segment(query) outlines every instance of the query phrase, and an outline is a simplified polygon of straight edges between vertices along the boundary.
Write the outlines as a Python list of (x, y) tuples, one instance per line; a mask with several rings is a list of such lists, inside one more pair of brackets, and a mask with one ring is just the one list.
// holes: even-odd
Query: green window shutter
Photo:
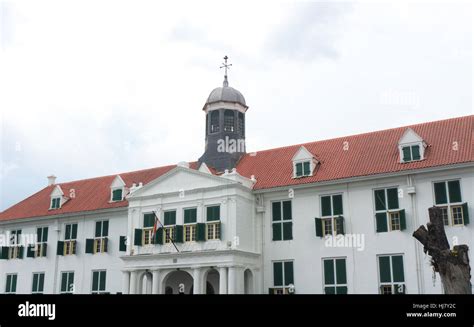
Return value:
[(283, 220), (291, 220), (292, 218), (292, 205), (291, 201), (283, 201)]
[(347, 294), (347, 287), (345, 286), (340, 286), (336, 287), (336, 294)]
[(297, 177), (301, 177), (303, 173), (303, 168), (302, 163), (297, 163), (296, 166), (296, 175)]
[(23, 259), (24, 251), (24, 247), (22, 246), (20, 246), (18, 250), (18, 259)]
[(334, 260), (332, 259), (327, 259), (323, 261), (324, 263), (324, 281), (325, 285), (328, 285), (335, 284), (334, 271)]
[(94, 271), (93, 273), (92, 280), (93, 278), (92, 285), (92, 291), (98, 291), (99, 287), (99, 273), (98, 271)]
[(305, 176), (309, 176), (311, 174), (310, 169), (310, 162), (308, 161), (306, 162), (304, 162), (303, 166), (304, 170), (303, 168), (303, 173)]
[(110, 221), (106, 220), (104, 222), (103, 220), (102, 227), (102, 235), (103, 237), (107, 237), (108, 236), (109, 222)]
[(71, 235), (71, 225), (69, 224), (65, 226), (65, 240), (68, 240), (72, 238)]
[(122, 199), (122, 189), (115, 189), (117, 190), (113, 190), (112, 195), (112, 201), (121, 201)]
[(176, 224), (176, 211), (168, 211), (164, 213), (164, 224), (165, 226), (174, 225)]
[(398, 188), (391, 188), (387, 190), (388, 209), (397, 209), (399, 208), (398, 195)]
[(392, 260), (393, 278), (393, 282), (404, 282), (404, 274), (403, 261), (403, 257), (399, 255), (400, 256), (391, 256)]
[(445, 182), (437, 182), (439, 183), (434, 183), (435, 201), (436, 204), (445, 204), (447, 203), (446, 184)]
[(68, 288), (67, 285), (68, 284), (67, 277), (67, 273), (62, 273), (61, 276), (61, 292), (66, 292)]
[(105, 291), (106, 287), (106, 271), (101, 271), (99, 275), (99, 290), (101, 291)]
[(283, 224), (283, 240), (291, 240), (293, 239), (292, 234), (292, 227), (293, 223), (291, 222), (286, 222), (284, 223)]
[(275, 241), (281, 241), (282, 239), (282, 224), (280, 223), (273, 223), (272, 226), (272, 240)]
[(383, 213), (376, 213), (376, 232), (378, 233), (382, 232), (386, 232), (388, 231), (387, 220), (387, 216), (386, 212), (381, 212)]
[(273, 264), (274, 286), (283, 286), (283, 263), (281, 262), (274, 262)]
[(196, 240), (199, 241), (206, 241), (206, 224), (204, 223), (197, 223), (196, 226)]
[(162, 227), (161, 227), (159, 228), (158, 228), (154, 237), (155, 238), (154, 243), (155, 244), (157, 244), (162, 245), (164, 242), (164, 231)]
[(212, 207), (207, 207), (207, 216), (206, 214), (207, 221), (216, 221), (220, 220), (220, 206), (210, 206)]
[(72, 291), (72, 289), (71, 285), (74, 285), (74, 274), (75, 273), (71, 272), (70, 271), (68, 280), (69, 286), (69, 291)]
[(95, 231), (95, 237), (100, 237), (102, 233), (102, 221), (98, 221), (96, 222)]
[(400, 230), (405, 230), (406, 228), (406, 220), (405, 209), (399, 211), (400, 219)]
[(388, 256), (380, 256), (379, 259), (379, 268), (380, 278), (380, 282), (384, 283), (388, 283), (392, 281), (391, 278), (390, 261), (390, 257)]
[(122, 252), (126, 252), (126, 236), (120, 236), (119, 241), (119, 251)]
[(383, 210), (387, 210), (386, 206), (385, 197), (385, 190), (381, 189), (383, 190), (376, 190), (374, 191), (375, 203), (375, 207), (377, 211)]
[(0, 247), (0, 259), (8, 259), (8, 250), (7, 252), (8, 248), (6, 247)]
[(149, 227), (153, 227), (154, 225), (155, 219), (155, 215), (152, 213), (147, 213), (149, 214), (145, 214), (144, 217), (143, 227), (145, 228)]
[(459, 180), (455, 180), (457, 181), (449, 181), (448, 184), (449, 197), (450, 203), (457, 203), (462, 201), (461, 196), (460, 184)]
[(404, 284), (394, 284), (394, 294), (405, 294), (406, 290), (406, 288)]
[(315, 224), (316, 236), (321, 237), (323, 237), (323, 235), (322, 220), (319, 218), (315, 218)]
[(294, 280), (293, 263), (292, 261), (286, 261), (288, 262), (284, 262), (284, 278), (285, 286), (286, 286), (290, 284), (294, 284)]
[(410, 147), (408, 146), (402, 148), (403, 154), (403, 161), (406, 162), (411, 161), (411, 154)]
[(333, 215), (343, 215), (343, 207), (342, 198), (342, 194), (338, 195), (336, 195), (332, 196), (333, 202)]
[(13, 274), (15, 275), (12, 275), (12, 288), (11, 286), (12, 290), (10, 291), (15, 292), (16, 292), (17, 280), (17, 274)]
[(420, 155), (420, 149), (419, 145), (416, 145), (411, 147), (412, 150), (413, 160), (420, 160), (421, 156)]
[(336, 228), (337, 226), (336, 234), (340, 234), (344, 235), (345, 234), (344, 225), (344, 218), (341, 216), (335, 218), (336, 222)]
[(43, 273), (39, 274), (39, 281), (38, 290), (39, 292), (43, 292), (44, 290), (44, 279), (45, 275), (46, 274)]
[(346, 260), (344, 259), (336, 259), (336, 284), (345, 284), (347, 283), (346, 270)]
[(45, 244), (47, 243), (43, 244), (42, 251), (42, 256), (45, 257), (47, 256), (47, 244)]
[(325, 294), (329, 294), (328, 295), (332, 294), (336, 294), (336, 288), (334, 287), (325, 287)]
[(469, 214), (468, 203), (463, 203), (462, 206), (463, 213), (464, 225), (468, 225), (469, 223)]
[(94, 239), (86, 239), (85, 252), (85, 253), (92, 254), (94, 249)]
[(6, 278), (6, 283), (5, 292), (9, 292), (11, 289), (11, 279), (12, 275), (7, 275)]
[(273, 202), (272, 205), (272, 219), (273, 221), (277, 221), (281, 220), (281, 202)]
[(331, 197), (329, 196), (324, 196), (320, 198), (322, 199), (321, 200), (322, 216), (330, 216), (332, 215), (331, 204)]
[(32, 293), (33, 292), (37, 292), (38, 290), (38, 280), (39, 274), (35, 274), (37, 273), (33, 274)]
[(42, 236), (42, 240), (43, 242), (47, 242), (48, 240), (48, 229), (50, 228), (46, 227), (44, 228), (43, 229)]
[(64, 253), (64, 242), (62, 241), (58, 241), (57, 244), (57, 253), (55, 254), (59, 255), (63, 255)]
[(197, 220), (197, 209), (195, 208), (191, 208), (193, 209), (185, 209), (184, 212), (184, 223), (186, 224), (191, 223), (195, 223)]
[(72, 224), (71, 237), (71, 239), (77, 239), (77, 236), (78, 224)]
[(35, 256), (34, 245), (31, 245), (27, 247), (27, 251), (26, 256), (29, 258), (34, 258)]
[(135, 229), (134, 234), (134, 245), (139, 246), (143, 245), (142, 244), (142, 229)]
[(104, 253), (107, 253), (108, 251), (108, 237), (104, 237), (103, 239), (104, 245)]
[(37, 228), (37, 242), (42, 242), (42, 228)]
[(183, 241), (183, 226), (181, 225), (176, 225), (174, 230), (175, 232), (174, 242), (178, 243), (182, 243)]
[(219, 238), (217, 239), (222, 239), (222, 223), (219, 223), (217, 226), (217, 227), (219, 231)]

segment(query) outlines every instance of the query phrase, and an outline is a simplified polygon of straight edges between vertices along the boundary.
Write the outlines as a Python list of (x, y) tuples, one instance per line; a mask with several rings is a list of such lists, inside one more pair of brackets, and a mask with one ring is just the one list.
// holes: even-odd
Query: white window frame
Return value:
[[(74, 294), (75, 292), (75, 282), (72, 284), (69, 284), (70, 276), (70, 274), (72, 274), (74, 279), (74, 281), (76, 277), (74, 271), (62, 271), (60, 274), (61, 278), (60, 279), (60, 284), (59, 286), (60, 294)], [(63, 274), (67, 274), (67, 291), (63, 291), (61, 290)], [(71, 285), (72, 285), (72, 290), (70, 290)]]
[[(344, 199), (343, 193), (336, 193), (332, 194), (329, 194), (321, 195), (319, 199), (321, 216), (322, 227), (323, 237), (327, 236), (328, 235), (337, 235), (337, 219), (335, 219), (342, 215), (334, 215), (334, 211), (333, 196), (341, 195), (343, 203), (344, 203), (343, 197)], [(323, 196), (324, 197), (330, 197), (331, 207), (331, 215), (327, 216), (323, 216), (322, 201)], [(327, 221), (331, 221), (331, 234), (326, 234), (326, 229)]]
[[(443, 219), (444, 226), (448, 226), (457, 227), (465, 226), (464, 221), (463, 203), (462, 201), (463, 197), (461, 183), (461, 178), (456, 179), (452, 179), (433, 181), (432, 185), (433, 205), (447, 211), (448, 224), (445, 224), (445, 220)], [(459, 181), (460, 193), (461, 198), (461, 202), (455, 202), (451, 203), (450, 201), (448, 183), (448, 182), (452, 181)], [(436, 204), (436, 199), (435, 186), (438, 183), (444, 183), (445, 188), (446, 192), (446, 196), (447, 204)], [(462, 214), (462, 224), (454, 224), (453, 209), (460, 207)]]
[[(106, 289), (107, 281), (106, 283), (107, 275), (107, 270), (103, 269), (99, 269), (101, 270), (92, 270), (91, 275), (91, 285), (90, 290), (91, 288), (91, 294), (104, 294), (108, 293)], [(98, 290), (93, 290), (93, 279), (94, 273), (98, 273)], [(104, 290), (100, 290), (100, 275), (101, 273), (105, 273), (106, 279), (105, 277), (105, 281)]]
[(109, 220), (107, 219), (103, 219), (101, 220), (97, 220), (95, 226), (99, 221), (101, 224), (101, 236), (95, 236), (95, 234), (96, 230), (94, 233), (94, 239), (93, 252), (94, 254), (99, 253), (105, 253), (105, 239), (108, 238), (108, 235), (106, 236), (103, 235), (103, 225), (105, 221), (109, 222)]
[[(33, 290), (34, 286), (34, 275), (43, 275), (44, 282), (45, 280), (45, 272), (43, 271), (41, 272), (33, 272), (32, 275), (32, 281), (31, 294), (44, 294), (44, 283), (43, 286), (43, 290), (39, 291), (37, 290), (35, 291)], [(38, 279), (38, 283), (37, 287), (39, 287), (39, 276)]]
[[(388, 232), (395, 231), (401, 231), (401, 227), (400, 212), (404, 209), (401, 209), (399, 193), (400, 192), (400, 188), (397, 184), (397, 186), (391, 186), (376, 188), (372, 190), (373, 198), (374, 203), (373, 201), (374, 210), (375, 214), (385, 212), (386, 214), (386, 220)], [(398, 204), (398, 208), (396, 209), (388, 209), (388, 189), (397, 189)], [(377, 200), (376, 197), (375, 192), (380, 190), (384, 190), (385, 205), (386, 209), (384, 210), (377, 210), (376, 205)], [(399, 228), (397, 229), (393, 229), (392, 222), (392, 214), (396, 214), (397, 212), (399, 216)]]
[[(121, 186), (123, 187), (117, 187), (111, 188), (110, 202), (119, 202), (124, 200), (125, 196), (124, 197), (125, 191), (125, 187)], [(122, 191), (121, 198), (120, 200), (114, 200), (113, 198), (113, 194), (115, 190), (120, 190)]]
[[(77, 225), (77, 229), (79, 226), (77, 222), (73, 222), (71, 223), (65, 223), (64, 226), (64, 243), (63, 254), (64, 256), (69, 255), (74, 255), (77, 249), (76, 250), (77, 242), (77, 234), (75, 239), (72, 238), (72, 229), (73, 225)], [(71, 238), (67, 239), (65, 234), (66, 232), (66, 228), (67, 224), (71, 226)]]
[[(308, 177), (313, 176), (313, 172), (315, 167), (314, 160), (310, 159), (302, 159), (304, 160), (299, 160), (293, 161), (293, 178), (297, 179), (300, 178)], [(307, 175), (304, 174), (304, 164), (305, 162), (309, 162), (310, 170), (309, 174)], [(301, 176), (297, 176), (297, 168), (296, 168), (298, 164), (301, 164), (302, 166), (302, 174)]]
[[(322, 263), (321, 268), (322, 266), (322, 286), (323, 294), (327, 294), (325, 292), (325, 287), (336, 287), (334, 288), (341, 287), (346, 287), (347, 291), (346, 295), (347, 294), (349, 294), (348, 282), (348, 278), (347, 273), (348, 273), (347, 268), (347, 257), (326, 257), (322, 258)], [(345, 271), (346, 277), (346, 283), (344, 284), (337, 284), (337, 280), (336, 261), (338, 259), (344, 259), (346, 264), (346, 273)], [(327, 260), (332, 260), (333, 262), (334, 276), (334, 280), (335, 284), (325, 284), (325, 276), (324, 261)]]
[[(273, 277), (273, 285), (272, 289), (277, 292), (275, 293), (277, 294), (289, 294), (289, 285), (285, 285), (285, 267), (284, 267), (286, 262), (292, 262), (293, 264), (293, 279), (295, 279), (295, 271), (294, 273), (295, 267), (295, 261), (294, 259), (291, 259), (287, 260), (277, 260), (271, 261), (272, 269), (272, 276), (274, 276), (274, 263), (282, 263), (282, 286), (277, 286), (275, 285), (275, 281)], [(295, 281), (293, 281), (293, 284), (295, 284)]]
[[(49, 210), (56, 210), (61, 208), (62, 204), (61, 202), (62, 198), (59, 196), (54, 196), (56, 197), (51, 197), (50, 206)], [(58, 207), (53, 207), (53, 204), (54, 200), (59, 200), (59, 202)]]
[[(3, 294), (16, 294), (16, 289), (18, 285), (18, 273), (8, 273), (4, 276), (6, 276), (5, 289), (5, 293)], [(11, 283), (10, 285), (8, 285), (8, 276), (16, 276), (16, 286), (15, 291), (11, 291), (12, 286), (12, 279), (10, 279)], [(9, 290), (7, 291), (7, 286), (9, 286), (8, 288)]]
[[(385, 294), (385, 293), (381, 293), (381, 290), (382, 286), (389, 286), (391, 290), (391, 293), (387, 293), (392, 295), (396, 294), (395, 291), (395, 285), (403, 285), (405, 291), (404, 294), (406, 294), (406, 282), (405, 259), (404, 254), (400, 253), (395, 253), (397, 254), (380, 254), (376, 255), (376, 260), (379, 286), (378, 289), (379, 294)], [(403, 267), (403, 273), (405, 281), (403, 282), (394, 282), (393, 268), (392, 263), (392, 257), (395, 256), (400, 256), (402, 257)], [(380, 267), (379, 258), (382, 257), (389, 257), (389, 258), (391, 281), (390, 283), (385, 282), (381, 283)]]

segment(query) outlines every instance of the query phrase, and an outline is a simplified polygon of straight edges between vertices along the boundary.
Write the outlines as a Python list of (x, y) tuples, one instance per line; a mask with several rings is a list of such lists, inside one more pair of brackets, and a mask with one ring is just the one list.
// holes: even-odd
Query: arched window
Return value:
[(219, 111), (216, 110), (211, 112), (211, 133), (219, 132)]
[(227, 132), (233, 132), (234, 130), (234, 112), (230, 110), (226, 110), (224, 114), (224, 131)]
[(244, 121), (244, 115), (243, 113), (239, 113), (238, 116), (238, 130), (243, 137), (245, 135), (244, 126), (245, 126)]

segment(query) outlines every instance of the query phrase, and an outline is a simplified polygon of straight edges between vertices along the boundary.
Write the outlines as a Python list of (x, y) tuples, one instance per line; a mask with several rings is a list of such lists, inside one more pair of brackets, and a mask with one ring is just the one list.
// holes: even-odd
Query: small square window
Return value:
[(122, 192), (123, 194), (122, 189), (116, 189), (112, 191), (112, 201), (122, 201), (123, 199), (122, 194)]
[(51, 199), (51, 209), (56, 209), (60, 208), (60, 197), (56, 197)]

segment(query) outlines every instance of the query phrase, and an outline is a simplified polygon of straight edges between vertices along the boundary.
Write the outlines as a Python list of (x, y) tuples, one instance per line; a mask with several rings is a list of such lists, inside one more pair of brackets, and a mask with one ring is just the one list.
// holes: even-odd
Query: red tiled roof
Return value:
[[(244, 155), (237, 165), (237, 171), (242, 175), (248, 177), (254, 175), (257, 181), (253, 189), (265, 189), (283, 186), (327, 181), (386, 173), (449, 165), (474, 161), (474, 144), (473, 133), (474, 115), (450, 119), (362, 134), (272, 149)], [(0, 221), (90, 211), (101, 209), (124, 207), (128, 206), (128, 200), (110, 203), (110, 186), (116, 175), (101, 177), (59, 184), (66, 197), (71, 189), (75, 190), (75, 198), (68, 201), (58, 210), (49, 210), (51, 192), (55, 186), (49, 186), (24, 200), (0, 213)], [(425, 151), (425, 160), (409, 163), (399, 163), (398, 141), (408, 127), (421, 136), (428, 145)], [(292, 158), (303, 144), (320, 162), (311, 177), (292, 179)], [(129, 188), (134, 183), (146, 184), (173, 169), (176, 165), (161, 167), (119, 174)], [(198, 163), (194, 162), (189, 164), (191, 169), (198, 169)], [(458, 150), (453, 150), (453, 142), (457, 142)], [(347, 151), (342, 150), (345, 143), (350, 147)], [(215, 174), (215, 170), (209, 166), (211, 172)]]
[[(314, 142), (290, 146), (258, 152), (254, 155), (246, 154), (239, 162), (237, 169), (240, 174), (247, 177), (254, 175), (257, 181), (253, 189), (264, 189), (292, 185), (327, 181), (378, 174), (448, 165), (474, 161), (474, 144), (473, 133), (474, 115), (402, 127)], [(429, 145), (425, 150), (425, 160), (409, 163), (400, 163), (398, 147), (399, 139), (409, 126)], [(292, 158), (303, 144), (320, 162), (313, 173), (313, 176), (296, 179), (292, 178)], [(453, 142), (457, 142), (458, 150), (453, 150)], [(344, 150), (344, 144), (348, 144), (348, 151)]]

